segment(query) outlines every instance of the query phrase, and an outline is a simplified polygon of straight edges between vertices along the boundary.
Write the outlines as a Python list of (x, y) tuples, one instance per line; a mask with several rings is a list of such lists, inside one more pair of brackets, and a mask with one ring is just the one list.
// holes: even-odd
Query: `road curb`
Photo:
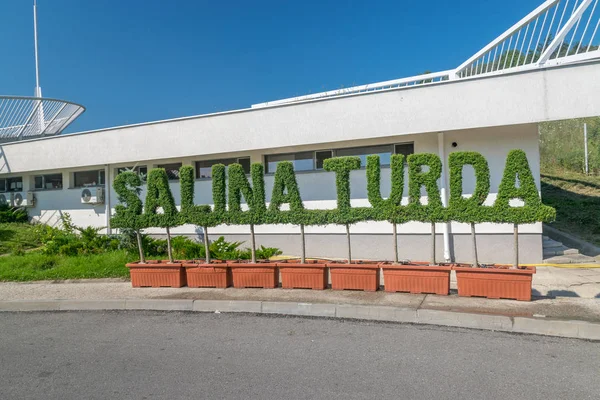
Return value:
[(107, 300), (24, 300), (0, 301), (0, 312), (31, 311), (78, 311), (101, 310), (146, 310), (270, 314), (351, 319), (433, 325), (507, 332), (593, 340), (600, 340), (600, 323), (595, 323), (576, 320), (556, 320), (540, 317), (512, 317), (508, 316), (447, 311), (431, 309), (416, 309), (385, 306), (313, 303), (228, 300), (147, 299), (111, 299)]

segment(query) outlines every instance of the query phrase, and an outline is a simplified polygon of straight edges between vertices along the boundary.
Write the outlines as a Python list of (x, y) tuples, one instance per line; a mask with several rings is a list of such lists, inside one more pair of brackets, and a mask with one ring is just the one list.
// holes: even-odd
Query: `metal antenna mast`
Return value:
[(34, 0), (33, 4), (34, 22), (34, 37), (35, 59), (36, 85), (35, 92), (35, 97), (42, 97), (41, 87), (39, 81), (39, 73), (38, 50), (38, 44), (37, 21), (37, 0)]

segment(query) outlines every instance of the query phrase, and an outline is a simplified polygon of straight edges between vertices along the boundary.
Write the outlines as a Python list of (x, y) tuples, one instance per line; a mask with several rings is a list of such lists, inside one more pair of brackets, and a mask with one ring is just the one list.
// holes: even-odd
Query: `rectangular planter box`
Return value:
[(226, 288), (231, 286), (231, 273), (226, 263), (212, 262), (210, 264), (184, 263), (183, 266), (185, 268), (188, 287), (197, 288), (205, 287), (214, 288)]
[(375, 291), (378, 289), (379, 283), (379, 271), (380, 269), (378, 264), (351, 264), (331, 263), (326, 266), (330, 268), (331, 280), (331, 288), (334, 290), (352, 290)]
[(138, 262), (126, 264), (130, 271), (131, 282), (133, 287), (170, 287), (179, 288), (186, 285), (186, 275), (181, 263), (170, 263), (167, 261), (149, 261), (143, 265)]
[(452, 267), (456, 271), (458, 290), (459, 296), (472, 297), (476, 296), (481, 297), (486, 297), (492, 299), (511, 299), (525, 301), (531, 301), (532, 276), (536, 271), (535, 267), (528, 267), (524, 269), (492, 268), (484, 268)]
[(278, 262), (277, 265), (281, 273), (282, 288), (288, 289), (301, 288), (305, 289), (322, 290), (326, 288), (327, 284), (327, 277), (325, 264), (309, 261), (305, 264), (301, 264), (299, 260), (290, 260), (285, 262)]
[(382, 268), (384, 277), (384, 288), (386, 292), (407, 292), (416, 294), (425, 293), (429, 294), (448, 295), (450, 288), (450, 276), (452, 268), (451, 266), (406, 265), (382, 264)]
[(231, 269), (233, 284), (234, 288), (274, 288), (278, 286), (278, 274), (276, 263), (257, 263), (255, 264), (249, 263), (229, 262), (228, 265)]

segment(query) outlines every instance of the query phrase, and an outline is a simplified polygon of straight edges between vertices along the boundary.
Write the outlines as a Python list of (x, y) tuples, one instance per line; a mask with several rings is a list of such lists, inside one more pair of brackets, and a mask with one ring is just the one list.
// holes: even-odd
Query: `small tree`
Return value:
[[(441, 160), (438, 155), (429, 153), (424, 153), (420, 154), (412, 154), (408, 156), (409, 178), (409, 203), (406, 209), (411, 220), (431, 223), (431, 265), (436, 265), (436, 222), (442, 222), (446, 220), (446, 215), (442, 203), (439, 188), (437, 182), (441, 178), (442, 168)], [(427, 205), (421, 204), (421, 187), (425, 187), (427, 195)], [(423, 171), (424, 165), (428, 167), (429, 171)]]
[[(514, 247), (514, 257), (513, 268), (517, 268), (519, 263), (518, 244), (518, 225), (523, 223), (546, 222), (554, 220), (556, 215), (555, 209), (542, 204), (527, 158), (526, 153), (522, 150), (511, 150), (507, 157), (502, 180), (500, 184), (497, 197), (493, 207), (493, 213), (490, 219), (492, 222), (513, 224)], [(511, 199), (519, 199), (524, 203), (523, 206), (514, 207), (509, 204)]]
[[(250, 227), (251, 243), (251, 262), (256, 264), (256, 247), (254, 226), (265, 222), (265, 211), (266, 213), (264, 182), (264, 166), (258, 162), (251, 165), (251, 170), (252, 186), (249, 182), (241, 165), (239, 164), (231, 164), (228, 168), (228, 218), (229, 223), (240, 224), (248, 224)], [(242, 195), (250, 209), (246, 212), (242, 212), (241, 205)]]
[(379, 216), (386, 219), (392, 224), (393, 230), (394, 252), (394, 263), (398, 265), (399, 261), (397, 238), (397, 224), (405, 222), (405, 217), (401, 203), (403, 195), (404, 185), (404, 171), (405, 159), (404, 155), (398, 154), (391, 155), (391, 191), (389, 197), (384, 200), (381, 194), (381, 174), (380, 157), (377, 155), (371, 155), (367, 157), (367, 189), (369, 202), (376, 211)]
[(203, 229), (205, 256), (205, 263), (209, 264), (211, 259), (208, 232), (208, 227), (213, 227), (219, 224), (218, 214), (212, 211), (210, 205), (194, 205), (194, 168), (191, 166), (182, 166), (179, 171), (181, 190), (181, 206), (180, 219), (182, 224), (189, 223), (202, 227)]
[[(300, 225), (301, 245), (301, 263), (306, 263), (306, 249), (304, 227), (305, 222), (304, 217), (304, 206), (301, 198), (292, 163), (288, 161), (280, 161), (277, 165), (270, 204), (268, 210), (269, 222), (274, 223), (290, 223)], [(280, 209), (282, 204), (289, 204), (289, 211), (281, 211)]]
[(146, 227), (146, 220), (142, 214), (143, 210), (143, 205), (140, 197), (142, 181), (138, 174), (132, 171), (128, 171), (117, 175), (113, 183), (113, 187), (120, 203), (115, 206), (115, 214), (111, 219), (112, 226), (119, 228), (125, 228), (135, 230), (140, 259), (140, 263), (145, 263), (145, 259), (141, 234), (141, 230)]
[[(471, 228), (472, 247), (473, 257), (473, 267), (479, 267), (477, 251), (475, 224), (482, 222), (487, 222), (492, 208), (488, 206), (483, 205), (489, 195), (490, 189), (490, 172), (488, 164), (486, 160), (481, 154), (474, 152), (454, 152), (449, 155), (450, 183), (450, 189), (449, 214), (450, 219), (459, 222), (469, 223)], [(476, 182), (474, 192), (470, 198), (463, 197), (463, 169), (465, 165), (471, 165), (474, 169)]]
[[(172, 251), (170, 229), (181, 224), (173, 196), (169, 185), (168, 176), (164, 168), (155, 168), (148, 173), (147, 191), (144, 214), (146, 216), (149, 226), (166, 228), (168, 257), (170, 262), (174, 262)], [(162, 213), (158, 212), (159, 207), (162, 208)]]
[(348, 264), (352, 262), (351, 242), (350, 231), (350, 224), (368, 219), (364, 216), (352, 209), (350, 198), (350, 171), (360, 169), (361, 162), (359, 157), (337, 157), (324, 160), (323, 168), (327, 171), (332, 171), (336, 173), (337, 208), (334, 213), (329, 214), (328, 222), (345, 225), (348, 250)]

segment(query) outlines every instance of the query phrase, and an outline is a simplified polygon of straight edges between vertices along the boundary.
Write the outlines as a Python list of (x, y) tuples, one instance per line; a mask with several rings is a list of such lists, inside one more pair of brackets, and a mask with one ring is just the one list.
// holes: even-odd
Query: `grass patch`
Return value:
[(544, 203), (557, 209), (556, 221), (550, 225), (562, 231), (570, 233), (596, 245), (600, 245), (600, 176), (588, 176), (576, 172), (560, 170), (544, 170), (541, 176), (541, 183), (542, 199)]
[(0, 223), (0, 255), (23, 251), (40, 247), (41, 244), (34, 232), (34, 226), (26, 223)]
[(66, 256), (54, 255), (45, 255), (38, 252), (33, 252), (22, 255), (12, 255), (0, 257), (0, 281), (22, 281), (45, 280), (81, 279), (90, 278), (114, 278), (129, 277), (129, 271), (124, 265), (128, 262), (134, 261), (137, 257), (129, 252), (123, 250), (91, 255)]

